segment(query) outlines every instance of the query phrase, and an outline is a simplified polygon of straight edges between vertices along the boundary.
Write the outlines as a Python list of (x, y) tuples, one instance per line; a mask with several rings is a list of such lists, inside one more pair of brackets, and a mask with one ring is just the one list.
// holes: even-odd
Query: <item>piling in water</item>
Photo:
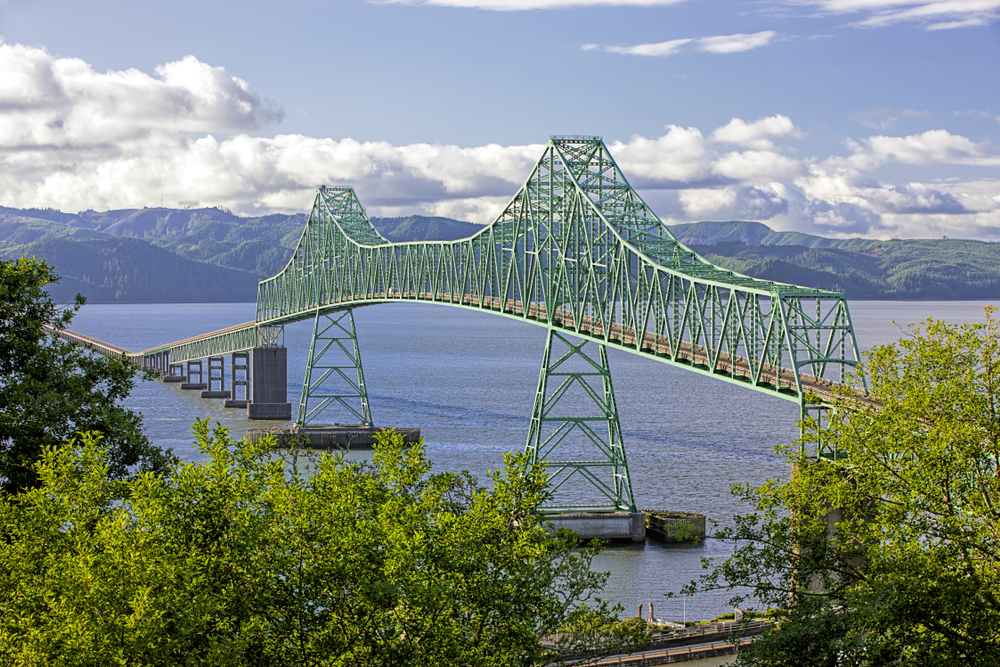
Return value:
[(646, 536), (668, 543), (698, 543), (704, 540), (706, 532), (706, 515), (702, 514), (676, 511), (658, 510), (642, 510), (646, 518)]

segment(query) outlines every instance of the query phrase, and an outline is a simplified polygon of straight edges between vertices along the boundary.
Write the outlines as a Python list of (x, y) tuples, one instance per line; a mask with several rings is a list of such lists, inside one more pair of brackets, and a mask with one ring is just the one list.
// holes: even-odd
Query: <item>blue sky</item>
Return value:
[(1000, 0), (817, 0), (737, 2), (702, 0), (447, 0), (377, 3), (352, 0), (222, 3), (0, 1), (0, 205), (85, 209), (164, 205), (223, 205), (244, 213), (305, 210), (318, 183), (355, 184), (371, 215), (442, 214), (487, 223), (521, 184), (550, 133), (603, 135), (635, 186), (664, 219), (674, 222), (708, 219), (757, 219), (771, 226), (836, 236), (1000, 238)]

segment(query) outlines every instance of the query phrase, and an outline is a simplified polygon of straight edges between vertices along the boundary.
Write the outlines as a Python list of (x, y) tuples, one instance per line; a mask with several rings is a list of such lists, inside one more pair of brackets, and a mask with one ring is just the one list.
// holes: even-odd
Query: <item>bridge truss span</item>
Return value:
[(394, 301), (432, 302), (492, 312), (528, 321), (743, 385), (793, 401), (828, 400), (859, 356), (847, 304), (842, 293), (756, 279), (714, 266), (680, 243), (631, 187), (599, 137), (553, 137), (527, 180), (497, 219), (471, 238), (447, 242), (389, 243), (372, 227), (354, 191), (348, 187), (320, 187), (298, 246), (287, 267), (278, 275), (259, 284), (257, 324), (281, 324), (314, 317), (318, 313)]
[[(547, 462), (554, 488), (562, 491), (582, 480), (598, 498), (568, 497), (554, 511), (636, 515), (606, 348), (615, 348), (798, 403), (803, 417), (821, 417), (860, 356), (844, 294), (757, 279), (715, 266), (679, 242), (629, 184), (600, 137), (552, 137), (528, 178), (496, 220), (469, 238), (452, 241), (392, 243), (379, 235), (350, 186), (320, 187), (294, 255), (280, 274), (259, 283), (255, 321), (143, 352), (146, 366), (248, 350), (279, 347), (284, 324), (312, 319), (313, 335), (297, 422), (308, 426), (329, 405), (369, 428), (372, 423), (353, 314), (354, 308), (389, 302), (426, 302), (496, 314), (543, 326), (548, 332), (526, 449), (529, 459)], [(286, 405), (283, 385), (266, 406)], [(837, 456), (820, 444), (816, 456)]]

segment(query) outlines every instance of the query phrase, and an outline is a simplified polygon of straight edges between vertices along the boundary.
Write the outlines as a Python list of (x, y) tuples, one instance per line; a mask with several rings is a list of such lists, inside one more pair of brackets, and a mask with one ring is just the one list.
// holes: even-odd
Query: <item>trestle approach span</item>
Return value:
[[(377, 233), (351, 187), (320, 187), (297, 248), (283, 272), (259, 283), (256, 321), (142, 352), (147, 367), (158, 353), (173, 363), (277, 344), (282, 325), (308, 319), (315, 323), (298, 421), (311, 421), (321, 406), (347, 406), (352, 397), (362, 402), (350, 412), (363, 423), (371, 421), (351, 309), (386, 302), (426, 302), (494, 313), (546, 327), (549, 331), (527, 447), (530, 457), (548, 461), (556, 488), (570, 477), (587, 479), (608, 503), (587, 506), (590, 511), (635, 509), (606, 353), (609, 346), (799, 403), (804, 414), (823, 409), (860, 357), (846, 301), (841, 293), (755, 279), (714, 266), (680, 243), (630, 186), (600, 137), (553, 136), (525, 183), (493, 223), (470, 238), (446, 242), (391, 243)], [(575, 387), (592, 400), (594, 414), (565, 416), (554, 405)], [(597, 448), (596, 458), (562, 460), (559, 455), (572, 431)], [(347, 382), (348, 390), (324, 394), (320, 385), (334, 377)], [(597, 343), (599, 354), (587, 353), (585, 342)]]

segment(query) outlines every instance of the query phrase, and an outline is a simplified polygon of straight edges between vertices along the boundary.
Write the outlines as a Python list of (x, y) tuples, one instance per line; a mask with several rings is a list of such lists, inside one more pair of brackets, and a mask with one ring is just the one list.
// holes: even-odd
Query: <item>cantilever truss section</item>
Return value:
[(328, 312), (393, 301), (422, 301), (486, 311), (523, 320), (800, 403), (828, 403), (859, 355), (847, 304), (842, 293), (755, 279), (714, 266), (678, 242), (630, 186), (600, 137), (553, 137), (526, 181), (495, 221), (471, 238), (448, 242), (389, 243), (372, 228), (354, 191), (346, 187), (320, 187), (302, 238), (286, 269), (259, 285), (257, 324), (281, 324), (314, 317), (317, 310)]
[(375, 231), (351, 187), (320, 187), (298, 247), (281, 273), (259, 284), (256, 322), (143, 352), (147, 356), (169, 352), (171, 361), (212, 356), (260, 345), (274, 345), (284, 324), (366, 305), (396, 301), (432, 302), (504, 315), (797, 402), (805, 415), (811, 406), (827, 406), (859, 355), (847, 303), (841, 293), (754, 279), (713, 265), (680, 243), (633, 190), (600, 137), (552, 137), (527, 180), (496, 220), (471, 238), (448, 242), (390, 243)]

